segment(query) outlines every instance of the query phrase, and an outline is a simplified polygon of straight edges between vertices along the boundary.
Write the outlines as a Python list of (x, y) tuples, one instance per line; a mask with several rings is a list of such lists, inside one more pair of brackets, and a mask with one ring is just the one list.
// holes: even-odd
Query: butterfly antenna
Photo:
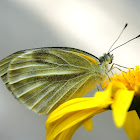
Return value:
[(134, 40), (140, 37), (140, 35), (139, 35), (135, 37), (120, 45), (108, 52), (109, 53), (122, 46), (133, 40)]
[(126, 23), (123, 29), (116, 40), (115, 41), (111, 46), (108, 51), (108, 54), (110, 50), (118, 40), (119, 39), (123, 32), (126, 28), (128, 24)]

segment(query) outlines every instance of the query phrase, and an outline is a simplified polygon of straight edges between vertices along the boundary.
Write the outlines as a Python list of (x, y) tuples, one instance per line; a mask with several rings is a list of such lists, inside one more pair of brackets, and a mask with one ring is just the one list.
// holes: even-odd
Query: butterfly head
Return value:
[(104, 55), (99, 58), (100, 63), (106, 62), (105, 63), (111, 64), (113, 60), (113, 54), (108, 53), (104, 53), (106, 54), (102, 54)]

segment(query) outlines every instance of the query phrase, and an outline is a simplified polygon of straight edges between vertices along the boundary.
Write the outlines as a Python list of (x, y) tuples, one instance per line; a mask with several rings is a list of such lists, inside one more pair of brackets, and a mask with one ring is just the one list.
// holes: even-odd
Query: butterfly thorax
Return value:
[(99, 64), (96, 70), (95, 79), (97, 83), (97, 84), (102, 83), (102, 82), (106, 77), (109, 70), (109, 64), (111, 64), (113, 60), (113, 56), (111, 53), (111, 56), (108, 52), (107, 54), (105, 54), (99, 58)]

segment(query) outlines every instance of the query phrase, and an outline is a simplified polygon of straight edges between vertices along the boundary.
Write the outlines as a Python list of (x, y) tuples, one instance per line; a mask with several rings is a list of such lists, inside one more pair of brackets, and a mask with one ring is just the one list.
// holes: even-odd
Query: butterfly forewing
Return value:
[[(12, 55), (0, 61), (0, 75), (5, 83), (7, 87), (17, 99), (23, 103), (29, 108), (40, 114), (48, 114), (61, 104), (66, 101), (70, 99), (82, 96), (91, 90), (96, 86), (94, 79), (93, 69), (96, 65), (90, 60), (83, 56), (89, 56), (96, 61), (98, 61), (97, 59), (84, 52), (68, 48), (43, 48), (41, 49), (37, 49), (27, 50), (15, 53)], [(80, 53), (84, 55), (80, 55)]]

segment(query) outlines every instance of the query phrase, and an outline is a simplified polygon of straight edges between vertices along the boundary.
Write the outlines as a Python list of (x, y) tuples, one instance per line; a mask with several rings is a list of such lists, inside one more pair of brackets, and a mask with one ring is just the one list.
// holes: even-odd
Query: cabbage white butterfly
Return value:
[[(0, 75), (4, 82), (7, 87), (17, 99), (23, 103), (29, 108), (40, 114), (47, 114), (49, 113), (61, 104), (66, 101), (73, 98), (80, 97), (84, 95), (94, 88), (97, 84), (101, 83), (105, 78), (108, 71), (108, 63), (111, 63), (114, 55), (106, 54), (100, 59), (90, 54), (80, 50), (71, 48), (42, 48), (40, 49), (34, 49), (22, 51), (13, 54), (0, 61)], [(102, 59), (105, 58), (105, 60)]]
[(99, 84), (103, 82), (106, 77), (109, 70), (108, 65), (112, 63), (113, 57), (110, 53), (111, 51), (99, 58), (95, 56), (84, 51), (72, 48), (62, 47), (61, 48), (57, 47), (45, 47), (47, 48), (42, 48), (25, 50), (17, 52), (7, 57), (0, 61), (0, 75), (5, 84), (15, 97), (18, 100), (26, 105), (30, 109), (38, 113), (47, 115), (51, 112), (61, 104), (70, 99), (78, 97), (81, 97), (86, 94), (94, 88)]

